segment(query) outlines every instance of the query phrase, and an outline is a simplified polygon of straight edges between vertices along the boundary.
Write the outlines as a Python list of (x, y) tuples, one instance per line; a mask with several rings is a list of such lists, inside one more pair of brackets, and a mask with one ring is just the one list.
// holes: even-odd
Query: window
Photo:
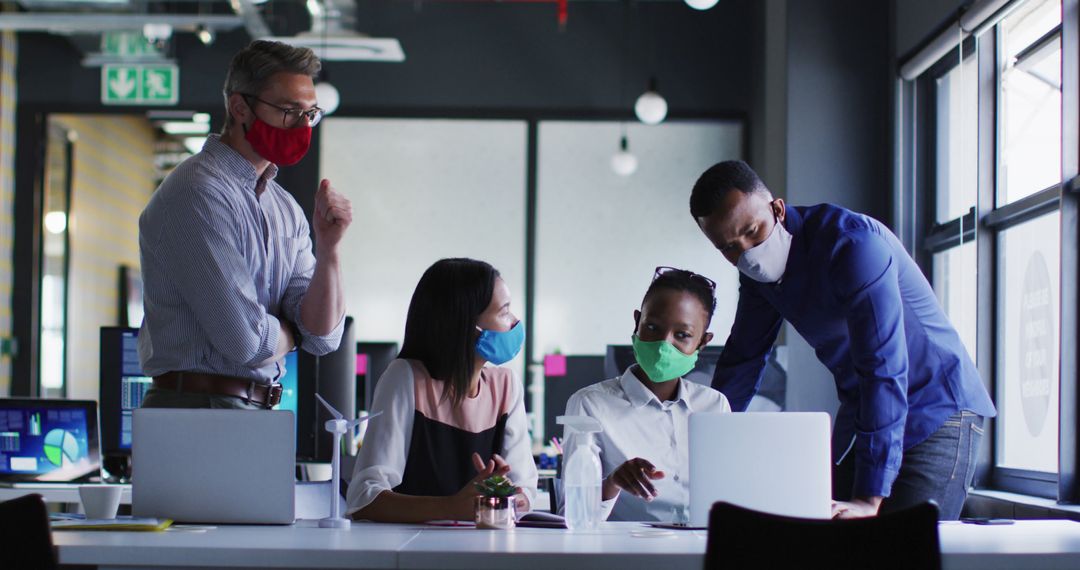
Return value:
[(935, 121), (934, 225), (927, 240), (932, 256), (932, 278), (935, 291), (948, 317), (959, 333), (970, 355), (976, 356), (977, 310), (975, 291), (977, 269), (973, 225), (969, 214), (976, 205), (978, 194), (978, 58), (969, 45), (946, 58), (943, 67), (948, 68), (934, 81)]
[(1072, 453), (1061, 448), (1077, 437), (1076, 411), (1061, 394), (1072, 394), (1075, 373), (1062, 373), (1062, 351), (1076, 345), (1077, 328), (1063, 319), (1063, 278), (1080, 272), (1073, 260), (1077, 230), (1062, 226), (1062, 201), (1078, 199), (1063, 196), (1063, 126), (1077, 121), (1077, 109), (1063, 107), (1062, 65), (1077, 65), (1077, 54), (1063, 52), (1062, 0), (1030, 0), (1014, 3), (951, 51), (913, 82), (901, 83), (900, 112), (904, 127), (899, 157), (910, 178), (898, 178), (902, 212), (912, 212), (916, 257), (931, 281), (943, 309), (976, 362), (998, 409), (998, 417), (987, 423), (977, 485), (1060, 499), (1059, 481), (1075, 480), (1075, 466), (1061, 462)]
[(1061, 0), (1039, 0), (1027, 3), (1016, 13), (1005, 19), (1001, 26), (1000, 101), (1000, 179), (997, 196), (998, 206), (1010, 203), (1058, 184), (1061, 178)]
[[(1056, 209), (1061, 179), (1061, 0), (1032, 0), (1001, 22), (999, 35), (998, 116), (999, 155), (995, 213), (1001, 221), (995, 241), (997, 340), (995, 393), (999, 414), (996, 433), (996, 465), (1001, 468), (1047, 474), (1058, 473), (1058, 423), (1060, 316), (1060, 216)], [(1022, 200), (1029, 206), (1039, 203), (1051, 205), (1050, 212), (1033, 218), (1014, 206)]]
[(996, 400), (999, 410), (997, 446), (998, 466), (1049, 473), (1058, 472), (1058, 363), (1060, 226), (1057, 211), (1003, 231), (998, 235), (997, 264), (998, 302), (998, 376)]

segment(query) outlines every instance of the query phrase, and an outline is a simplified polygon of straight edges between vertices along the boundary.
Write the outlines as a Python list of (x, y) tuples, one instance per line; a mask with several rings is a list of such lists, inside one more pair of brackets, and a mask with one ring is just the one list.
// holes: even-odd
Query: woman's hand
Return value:
[(651, 481), (665, 478), (664, 472), (658, 470), (647, 460), (640, 458), (635, 458), (627, 461), (621, 465), (604, 481), (602, 494), (604, 500), (609, 500), (615, 497), (620, 489), (649, 502), (659, 494)]
[(472, 457), (473, 464), (477, 471), (477, 475), (470, 481), (457, 493), (447, 498), (450, 513), (455, 520), (473, 520), (475, 511), (475, 498), (479, 495), (474, 486), (492, 476), (499, 475), (504, 476), (510, 471), (510, 467), (502, 457), (497, 454), (493, 455), (491, 460), (485, 463), (478, 453), (474, 453)]

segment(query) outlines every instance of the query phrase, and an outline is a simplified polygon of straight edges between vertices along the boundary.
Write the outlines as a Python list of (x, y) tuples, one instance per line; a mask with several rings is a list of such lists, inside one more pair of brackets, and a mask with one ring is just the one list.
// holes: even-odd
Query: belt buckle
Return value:
[(272, 408), (280, 403), (281, 398), (283, 391), (283, 387), (281, 383), (274, 383), (268, 386), (267, 403), (266, 408)]

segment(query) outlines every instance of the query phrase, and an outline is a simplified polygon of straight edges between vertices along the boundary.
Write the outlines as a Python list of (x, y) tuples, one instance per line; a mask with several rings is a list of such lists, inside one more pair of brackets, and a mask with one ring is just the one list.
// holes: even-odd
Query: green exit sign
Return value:
[(103, 104), (112, 105), (174, 105), (178, 103), (179, 71), (177, 65), (165, 64), (110, 64), (102, 67), (101, 99)]

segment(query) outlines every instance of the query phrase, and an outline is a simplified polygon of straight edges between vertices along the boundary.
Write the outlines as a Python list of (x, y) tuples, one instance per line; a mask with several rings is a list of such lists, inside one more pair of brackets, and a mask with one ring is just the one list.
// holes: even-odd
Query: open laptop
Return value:
[(255, 524), (289, 524), (294, 522), (295, 492), (295, 421), (293, 412), (266, 410), (160, 409), (137, 409), (133, 413), (132, 480), (132, 511), (135, 516), (166, 518), (181, 522)]
[(764, 512), (796, 517), (829, 519), (831, 515), (830, 419), (827, 413), (760, 413), (692, 414), (689, 424), (690, 466), (690, 525), (707, 526), (711, 504), (721, 501)]
[(19, 398), (0, 398), (0, 482), (6, 486), (31, 487), (62, 486), (100, 481), (101, 467), (97, 404), (93, 401)]

